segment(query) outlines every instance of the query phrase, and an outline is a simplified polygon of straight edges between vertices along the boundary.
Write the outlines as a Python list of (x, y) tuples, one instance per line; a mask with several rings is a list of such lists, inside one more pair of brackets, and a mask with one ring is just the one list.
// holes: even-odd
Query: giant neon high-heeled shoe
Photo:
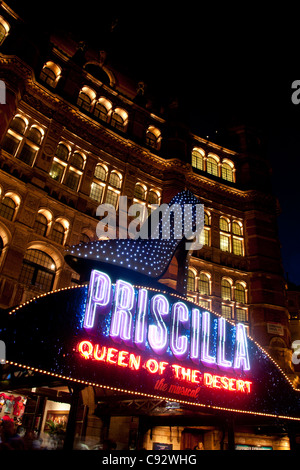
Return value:
[[(182, 191), (171, 200), (167, 207), (176, 205), (181, 207), (181, 217), (177, 218), (175, 213), (171, 211), (171, 217), (168, 221), (169, 232), (167, 239), (164, 233), (164, 221), (152, 212), (143, 224), (141, 231), (146, 228), (149, 238), (138, 238), (98, 240), (84, 244), (84, 243), (71, 247), (65, 257), (66, 260), (71, 267), (82, 274), (87, 273), (92, 269), (102, 269), (108, 264), (110, 272), (119, 276), (126, 273), (127, 278), (149, 283), (149, 278), (157, 280), (164, 275), (173, 257), (176, 256), (178, 263), (178, 277), (181, 276), (183, 285), (179, 290), (184, 294), (187, 275), (188, 261), (192, 251), (187, 248), (185, 224), (195, 233), (195, 228), (203, 227), (203, 206), (195, 196), (189, 191)], [(184, 211), (189, 205), (189, 216), (191, 220), (186, 220)], [(155, 238), (151, 237), (153, 233), (153, 220), (159, 224), (155, 229)], [(196, 220), (196, 215), (199, 219), (201, 213), (202, 220)], [(200, 205), (202, 210), (199, 211)]]

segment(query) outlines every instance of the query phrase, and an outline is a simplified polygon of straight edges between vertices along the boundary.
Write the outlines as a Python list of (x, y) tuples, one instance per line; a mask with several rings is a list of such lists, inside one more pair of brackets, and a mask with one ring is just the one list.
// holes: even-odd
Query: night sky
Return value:
[[(76, 39), (86, 41), (100, 50), (109, 48), (110, 58), (116, 57), (122, 64), (124, 70), (137, 74), (137, 79), (145, 81), (150, 89), (157, 91), (162, 96), (171, 95), (178, 96), (188, 112), (186, 117), (194, 132), (203, 137), (209, 136), (212, 142), (216, 131), (233, 121), (247, 122), (263, 130), (267, 137), (269, 157), (273, 168), (274, 191), (278, 198), (281, 210), (278, 221), (284, 269), (290, 281), (300, 286), (299, 214), (300, 186), (298, 180), (300, 153), (300, 106), (292, 103), (292, 83), (300, 77), (297, 38), (298, 26), (297, 22), (298, 12), (293, 8), (273, 5), (263, 9), (251, 2), (238, 2), (236, 7), (229, 3), (201, 2), (159, 2), (143, 3), (123, 2), (121, 8), (116, 2), (111, 6), (104, 6), (104, 2), (86, 0), (79, 8), (78, 3), (54, 0), (44, 9), (41, 2), (7, 0), (8, 4), (32, 20), (32, 29), (70, 30)], [(115, 26), (112, 33), (108, 34), (111, 23)]]

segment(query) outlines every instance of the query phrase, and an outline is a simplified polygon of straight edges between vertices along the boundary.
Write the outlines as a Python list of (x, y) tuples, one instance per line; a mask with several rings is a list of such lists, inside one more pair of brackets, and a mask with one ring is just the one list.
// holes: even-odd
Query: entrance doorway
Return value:
[(203, 448), (204, 438), (204, 434), (201, 430), (197, 429), (187, 428), (182, 431), (181, 438), (181, 450), (193, 450), (196, 448), (200, 449)]

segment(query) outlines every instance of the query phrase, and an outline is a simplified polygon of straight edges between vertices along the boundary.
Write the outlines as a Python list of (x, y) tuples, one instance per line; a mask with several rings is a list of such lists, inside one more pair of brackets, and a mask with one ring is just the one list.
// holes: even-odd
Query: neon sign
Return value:
[[(141, 356), (124, 350), (119, 350), (115, 348), (102, 346), (95, 344), (88, 340), (83, 340), (77, 345), (79, 354), (87, 360), (92, 360), (113, 365), (124, 368), (127, 368), (133, 371), (138, 371), (143, 368), (151, 375), (163, 376), (168, 369), (171, 373), (173, 378), (185, 383), (211, 388), (246, 393), (250, 393), (252, 382), (248, 380), (242, 380), (205, 372), (204, 374), (199, 370), (184, 367), (178, 364), (171, 364), (165, 361), (159, 361), (153, 358), (143, 360)], [(164, 378), (160, 378), (154, 385), (154, 390), (162, 390), (171, 393), (177, 393), (178, 387), (173, 384), (168, 385)], [(193, 392), (189, 388), (185, 388), (185, 393), (189, 395)], [(199, 387), (197, 394), (201, 391)]]
[[(91, 332), (96, 331), (99, 315), (109, 318), (108, 336), (116, 344), (121, 344), (141, 350), (148, 350), (158, 356), (162, 356), (169, 352), (177, 361), (190, 361), (198, 366), (202, 364), (208, 367), (216, 367), (237, 372), (250, 370), (250, 366), (246, 330), (244, 325), (240, 323), (232, 327), (234, 331), (231, 335), (230, 342), (234, 337), (234, 346), (228, 354), (226, 330), (227, 322), (221, 316), (217, 321), (217, 336), (212, 333), (212, 314), (207, 311), (202, 311), (198, 308), (190, 308), (184, 301), (176, 301), (171, 305), (169, 298), (161, 293), (154, 293), (144, 288), (135, 289), (133, 285), (123, 280), (117, 280), (114, 288), (109, 276), (105, 273), (93, 269), (91, 276), (83, 325), (85, 330)], [(101, 352), (97, 351), (92, 354), (101, 357)]]

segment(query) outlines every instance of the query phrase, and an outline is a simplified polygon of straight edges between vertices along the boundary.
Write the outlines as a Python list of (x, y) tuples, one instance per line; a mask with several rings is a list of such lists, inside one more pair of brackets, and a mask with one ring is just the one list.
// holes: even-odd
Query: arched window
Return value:
[(55, 222), (52, 229), (51, 234), (51, 239), (57, 243), (62, 244), (64, 243), (65, 233), (65, 227), (59, 222)]
[(7, 196), (3, 198), (0, 205), (0, 216), (1, 216), (8, 220), (13, 220), (15, 212), (17, 205), (15, 201), (10, 197)]
[(231, 288), (231, 283), (226, 279), (222, 279), (221, 286), (221, 296), (223, 300), (230, 300), (232, 299)]
[(199, 277), (198, 285), (198, 289), (199, 293), (205, 295), (209, 295), (210, 293), (210, 287), (209, 282), (210, 280), (208, 275), (204, 273), (201, 273)]
[(112, 105), (109, 101), (104, 98), (100, 98), (97, 102), (94, 108), (94, 116), (106, 122), (107, 121), (108, 121), (110, 111), (112, 107)]
[(220, 248), (222, 251), (229, 252), (231, 251), (231, 241), (230, 228), (230, 224), (228, 220), (223, 217), (221, 217), (219, 221), (220, 231)]
[(234, 235), (241, 236), (243, 235), (242, 230), (242, 225), (237, 222), (238, 221), (233, 221), (232, 224), (232, 232)]
[(64, 161), (67, 161), (69, 156), (70, 150), (65, 144), (61, 143), (59, 143), (57, 147), (55, 155), (60, 159)]
[(6, 36), (6, 30), (1, 21), (0, 24), (0, 43), (1, 45), (4, 40)]
[(59, 182), (63, 182), (67, 187), (76, 192), (78, 189), (83, 172), (82, 172), (85, 162), (85, 155), (77, 151), (72, 151), (71, 146), (61, 142), (58, 144), (49, 175), (55, 180)]
[(92, 101), (89, 95), (83, 92), (80, 92), (77, 101), (77, 105), (82, 109), (86, 111), (90, 111)]
[(46, 217), (41, 213), (38, 213), (36, 218), (35, 221), (33, 228), (35, 231), (37, 233), (43, 236), (46, 236), (46, 234), (48, 226), (48, 221)]
[(220, 230), (224, 232), (229, 232), (230, 230), (230, 228), (229, 221), (223, 217), (221, 217), (219, 222)]
[(28, 124), (22, 117), (17, 115), (18, 116), (15, 116), (11, 123), (10, 128), (17, 132), (19, 134), (24, 135)]
[(148, 203), (152, 205), (153, 204), (159, 204), (159, 198), (160, 198), (158, 194), (153, 190), (150, 190), (149, 192), (148, 199)]
[(40, 75), (40, 79), (48, 85), (52, 87), (53, 89), (56, 86), (59, 79), (61, 75), (61, 68), (56, 64), (51, 61), (49, 61), (45, 64), (44, 65)]
[(134, 190), (134, 197), (136, 198), (144, 201), (146, 198), (146, 190), (141, 184), (137, 183)]
[(111, 125), (115, 128), (119, 130), (124, 131), (126, 127), (128, 119), (128, 115), (127, 112), (122, 109), (118, 108), (117, 108), (112, 112), (111, 121)]
[(80, 153), (75, 151), (71, 156), (69, 162), (72, 166), (80, 170), (82, 170), (84, 166), (84, 162), (85, 162), (84, 158)]
[(114, 172), (111, 172), (109, 180), (109, 184), (115, 188), (120, 189), (121, 185), (121, 178), (119, 174), (113, 171)]
[(42, 70), (40, 77), (44, 82), (53, 87), (55, 86), (56, 79), (56, 75), (54, 71), (50, 68), (48, 67), (44, 67)]
[(235, 301), (241, 303), (246, 303), (246, 292), (245, 287), (242, 283), (238, 282), (237, 282), (235, 286)]
[(50, 291), (53, 286), (55, 276), (56, 266), (54, 260), (50, 256), (39, 250), (33, 249), (28, 249), (25, 254), (23, 260), (22, 268), (20, 273), (19, 282), (26, 285), (30, 285), (35, 287), (44, 292)]
[(208, 173), (214, 176), (219, 176), (218, 166), (218, 162), (217, 158), (210, 156), (207, 159), (206, 165), (207, 169), (207, 173)]
[(232, 182), (234, 181), (233, 176), (233, 169), (229, 164), (229, 163), (224, 162), (226, 163), (222, 163), (222, 178), (230, 182)]
[(204, 156), (205, 154), (203, 150), (202, 149), (194, 148), (192, 151), (192, 166), (197, 169), (202, 170), (204, 170)]
[(232, 235), (233, 233), (232, 240), (232, 250), (233, 254), (240, 256), (244, 256), (244, 247), (243, 230), (243, 226), (242, 222), (234, 221), (232, 223)]
[(34, 126), (32, 126), (29, 131), (27, 136), (29, 140), (30, 140), (35, 143), (35, 144), (40, 145), (41, 142), (43, 137), (43, 132), (42, 134), (41, 130)]
[(210, 215), (208, 212), (204, 212), (204, 227), (202, 231), (201, 230), (200, 238), (199, 240), (202, 245), (209, 246), (210, 244), (210, 227), (211, 223), (210, 219)]
[(94, 177), (101, 181), (106, 181), (107, 175), (107, 170), (103, 165), (99, 164), (97, 164), (95, 168), (94, 175)]
[(194, 292), (195, 290), (195, 276), (194, 272), (189, 269), (188, 271), (187, 286), (187, 290), (190, 291)]
[(10, 28), (9, 24), (1, 17), (0, 18), (0, 45), (1, 45), (7, 36), (9, 32)]
[(155, 149), (159, 149), (160, 145), (161, 137), (161, 131), (153, 126), (149, 126), (146, 132), (146, 141), (147, 145), (148, 145)]

